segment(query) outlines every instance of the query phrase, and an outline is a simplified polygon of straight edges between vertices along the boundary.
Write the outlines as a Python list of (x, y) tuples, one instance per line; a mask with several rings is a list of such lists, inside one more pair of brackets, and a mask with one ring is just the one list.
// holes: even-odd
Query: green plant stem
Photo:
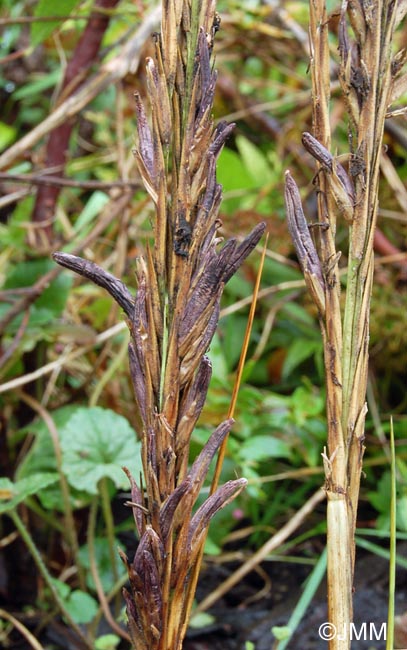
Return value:
[(193, 79), (193, 68), (195, 60), (196, 45), (198, 38), (199, 24), (200, 4), (199, 0), (191, 0), (191, 27), (187, 45), (186, 83), (185, 84), (185, 97), (183, 103), (182, 128), (181, 135), (181, 142), (184, 135), (191, 103), (191, 99)]
[(390, 510), (390, 555), (389, 578), (389, 591), (388, 614), (386, 644), (386, 650), (393, 650), (394, 644), (394, 629), (395, 607), (395, 590), (396, 586), (395, 582), (396, 572), (396, 486), (396, 459), (394, 437), (393, 420), (391, 420), (390, 435), (391, 467), (391, 487)]
[(89, 650), (93, 650), (93, 643), (89, 641), (80, 628), (73, 619), (67, 610), (53, 582), (52, 577), (48, 571), (37, 548), (34, 543), (30, 534), (16, 510), (12, 510), (8, 513), (14, 523), (29, 551), (39, 571), (42, 576), (63, 616), (81, 639)]
[[(168, 345), (168, 321), (169, 317), (168, 310), (169, 310), (168, 295), (166, 292), (164, 298), (163, 321), (163, 333), (162, 346), (161, 357), (163, 360), (167, 359)], [(160, 408), (163, 409), (163, 396), (165, 377), (166, 364), (163, 362), (161, 366), (160, 383), (160, 391), (159, 400)]]
[(58, 520), (56, 518), (54, 513), (48, 512), (44, 509), (37, 503), (35, 499), (29, 496), (25, 501), (25, 505), (33, 512), (45, 522), (53, 528), (63, 535), (66, 531), (65, 530), (65, 526)]
[(117, 582), (119, 578), (117, 567), (117, 554), (115, 546), (116, 542), (115, 539), (114, 524), (109, 493), (108, 480), (105, 476), (98, 483), (99, 494), (101, 498), (102, 510), (106, 528), (106, 533), (108, 544), (111, 565), (114, 582)]
[(58, 472), (60, 476), (60, 480), (61, 490), (63, 497), (65, 519), (67, 527), (66, 533), (78, 570), (79, 583), (82, 590), (86, 590), (85, 583), (85, 579), (83, 569), (79, 561), (79, 545), (76, 531), (76, 527), (70, 500), (70, 493), (68, 483), (63, 472), (60, 464), (58, 461)]
[(62, 454), (58, 432), (54, 422), (48, 411), (44, 408), (42, 404), (26, 393), (22, 391), (20, 393), (21, 397), (44, 421), (48, 429), (54, 449), (56, 464), (60, 483), (63, 505), (63, 510), (65, 522), (65, 528), (64, 532), (70, 546), (78, 571), (78, 576), (80, 587), (83, 591), (86, 591), (85, 578), (82, 566), (78, 559), (79, 553), (79, 545), (76, 531), (76, 527), (71, 504), (70, 493), (68, 482), (62, 468)]
[(325, 548), (307, 581), (304, 589), (288, 621), (287, 626), (290, 630), (290, 636), (279, 642), (275, 648), (275, 650), (285, 650), (288, 643), (304, 616), (326, 572), (327, 562), (327, 549)]
[(95, 584), (97, 595), (105, 617), (114, 632), (127, 641), (130, 642), (130, 637), (118, 624), (114, 619), (110, 610), (109, 606), (98, 571), (95, 550), (95, 534), (98, 505), (98, 497), (96, 496), (91, 503), (87, 530), (88, 548), (91, 573)]
[(114, 632), (127, 641), (130, 642), (130, 636), (118, 624), (114, 619), (110, 610), (108, 601), (104, 592), (102, 582), (99, 575), (97, 566), (95, 548), (95, 540), (96, 520), (98, 508), (98, 497), (96, 496), (93, 500), (90, 506), (87, 533), (90, 570), (93, 579), (95, 583), (96, 590), (99, 600), (100, 605), (107, 621)]

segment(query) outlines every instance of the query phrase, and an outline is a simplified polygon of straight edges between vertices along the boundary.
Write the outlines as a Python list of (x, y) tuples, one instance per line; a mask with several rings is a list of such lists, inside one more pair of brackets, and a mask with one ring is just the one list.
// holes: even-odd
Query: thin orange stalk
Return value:
[[(257, 275), (250, 309), (243, 343), (230, 403), (228, 411), (228, 419), (233, 417), (236, 405), (246, 358), (254, 318), (260, 286), (260, 284), (267, 248), (269, 233), (266, 233), (265, 241)], [(187, 595), (185, 607), (186, 611), (185, 622), (185, 632), (190, 617), (204, 551), (206, 535), (202, 542), (192, 574), (190, 584), (190, 588)], [(222, 468), (227, 446), (227, 436), (219, 449), (215, 470), (210, 489), (210, 494), (213, 494), (217, 488)]]

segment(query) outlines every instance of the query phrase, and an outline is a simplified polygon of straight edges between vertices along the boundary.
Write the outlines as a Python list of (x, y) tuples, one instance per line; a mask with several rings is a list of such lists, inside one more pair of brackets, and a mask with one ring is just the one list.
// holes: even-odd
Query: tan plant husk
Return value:
[[(290, 174), (286, 177), (286, 199), (288, 223), (305, 279), (319, 311), (325, 356), (328, 431), (327, 450), (323, 455), (327, 499), (328, 589), (329, 620), (338, 632), (330, 642), (330, 650), (344, 650), (350, 648), (350, 624), (352, 620), (352, 591), (355, 554), (354, 538), (364, 446), (365, 405), (368, 362), (369, 312), (373, 273), (373, 238), (377, 215), (379, 167), (385, 116), (394, 97), (393, 89), (404, 59), (404, 53), (392, 56), (393, 33), (401, 15), (400, 8), (402, 4), (386, 0), (373, 3), (351, 0), (342, 2), (338, 32), (339, 78), (349, 117), (350, 153), (349, 175), (331, 153), (331, 135), (329, 117), (330, 87), (330, 59), (328, 43), (329, 18), (324, 0), (310, 0), (310, 17), (311, 69), (313, 98), (313, 134), (303, 134), (303, 144), (317, 162), (319, 236), (317, 250), (309, 233), (300, 203), (299, 192)], [(348, 269), (345, 306), (343, 315), (340, 306), (339, 256), (335, 242), (337, 219), (345, 219), (349, 227)]]
[(126, 469), (131, 485), (131, 505), (140, 542), (132, 563), (122, 554), (129, 576), (130, 589), (124, 591), (131, 639), (136, 650), (180, 650), (191, 600), (190, 583), (211, 518), (243, 489), (246, 479), (233, 480), (216, 489), (196, 510), (195, 505), (210, 465), (230, 430), (234, 420), (228, 419), (217, 427), (189, 470), (188, 463), (190, 438), (205, 401), (212, 369), (206, 353), (217, 326), (220, 300), (224, 286), (257, 243), (264, 232), (264, 224), (260, 224), (240, 243), (231, 238), (218, 250), (219, 208), (222, 189), (216, 181), (216, 160), (232, 127), (222, 122), (215, 127), (211, 116), (216, 77), (211, 60), (213, 40), (220, 23), (212, 0), (163, 0), (161, 33), (154, 35), (154, 57), (148, 59), (146, 65), (149, 111), (140, 96), (136, 96), (138, 142), (135, 154), (140, 174), (155, 207), (153, 228), (154, 244), (138, 262), (136, 271), (137, 291), (135, 298), (121, 281), (94, 264), (64, 253), (54, 253), (54, 260), (106, 288), (126, 314), (131, 337), (129, 357), (136, 402), (141, 422), (143, 483), (138, 483)]

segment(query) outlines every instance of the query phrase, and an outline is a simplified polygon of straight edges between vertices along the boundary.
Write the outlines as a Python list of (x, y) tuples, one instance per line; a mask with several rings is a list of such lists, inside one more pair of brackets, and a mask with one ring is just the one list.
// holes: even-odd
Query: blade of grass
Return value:
[(275, 650), (285, 650), (288, 643), (304, 616), (310, 604), (326, 573), (327, 561), (327, 550), (326, 546), (318, 561), (307, 580), (304, 590), (290, 617), (286, 627), (290, 629), (290, 636), (277, 643)]
[[(390, 553), (389, 576), (389, 592), (386, 650), (393, 650), (394, 644), (394, 630), (395, 608), (395, 591), (396, 563), (397, 559), (396, 550), (396, 461), (394, 435), (393, 420), (391, 417), (390, 428), (390, 442), (391, 464), (391, 486), (390, 509)], [(407, 569), (407, 560), (404, 565)]]
[[(391, 551), (384, 548), (360, 537), (356, 537), (356, 545), (376, 555), (385, 559), (390, 562), (391, 560)], [(405, 557), (395, 554), (395, 560), (396, 564), (403, 568), (407, 569), (407, 560)]]
[(8, 514), (12, 519), (15, 526), (19, 532), (31, 555), (39, 571), (51, 593), (61, 613), (72, 628), (84, 643), (89, 650), (93, 650), (93, 644), (88, 640), (79, 626), (75, 622), (67, 610), (63, 601), (55, 587), (52, 577), (49, 573), (47, 568), (39, 552), (32, 539), (30, 534), (16, 510), (11, 510)]

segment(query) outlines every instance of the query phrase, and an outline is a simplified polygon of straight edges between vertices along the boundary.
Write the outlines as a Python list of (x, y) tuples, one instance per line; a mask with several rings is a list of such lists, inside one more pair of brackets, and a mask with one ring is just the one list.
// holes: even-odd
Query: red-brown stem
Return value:
[[(84, 78), (98, 53), (103, 36), (109, 23), (109, 15), (100, 11), (114, 8), (120, 0), (95, 0), (95, 10), (91, 14), (86, 26), (79, 40), (72, 57), (67, 66), (59, 99), (65, 98), (67, 94), (72, 94)], [(60, 192), (60, 187), (45, 185), (39, 188), (37, 194), (31, 220), (36, 223), (44, 223), (42, 230), (44, 241), (51, 242), (53, 235), (53, 217), (57, 200)], [(45, 162), (46, 168), (57, 169), (61, 176), (65, 166), (69, 141), (73, 126), (73, 120), (69, 120), (52, 131), (48, 139)]]

